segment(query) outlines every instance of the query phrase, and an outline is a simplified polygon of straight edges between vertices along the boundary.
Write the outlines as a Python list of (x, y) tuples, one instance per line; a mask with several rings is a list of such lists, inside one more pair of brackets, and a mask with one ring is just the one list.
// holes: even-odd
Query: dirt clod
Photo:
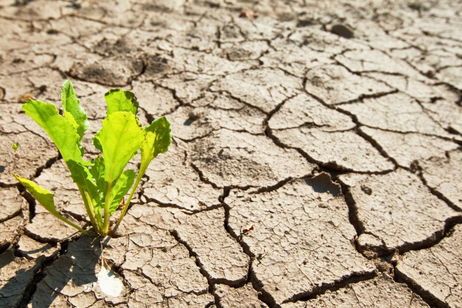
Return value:
[(336, 24), (331, 27), (330, 31), (335, 34), (344, 38), (345, 38), (349, 39), (354, 37), (354, 33), (352, 29), (349, 27), (342, 24)]

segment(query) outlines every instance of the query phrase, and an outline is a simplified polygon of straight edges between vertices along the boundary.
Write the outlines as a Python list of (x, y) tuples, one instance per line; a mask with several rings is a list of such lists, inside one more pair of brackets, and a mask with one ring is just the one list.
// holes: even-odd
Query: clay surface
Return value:
[[(0, 0), (0, 285), (0, 307), (284, 307), (462, 307), (462, 263), (462, 5), (460, 1), (330, 0), (259, 1), (225, 0)], [(71, 79), (89, 118), (90, 127), (82, 140), (89, 158), (98, 153), (91, 140), (106, 112), (103, 96), (110, 87), (131, 90), (138, 96), (140, 121), (144, 125), (163, 115), (171, 122), (174, 139), (168, 152), (158, 156), (147, 171), (116, 237), (104, 238), (80, 234), (54, 218), (15, 182), (13, 173), (31, 179), (55, 193), (55, 203), (62, 215), (85, 228), (89, 225), (77, 188), (69, 177), (63, 159), (45, 133), (20, 108), (30, 97), (60, 106), (60, 88), (65, 79)], [(128, 167), (137, 168), (138, 156)]]

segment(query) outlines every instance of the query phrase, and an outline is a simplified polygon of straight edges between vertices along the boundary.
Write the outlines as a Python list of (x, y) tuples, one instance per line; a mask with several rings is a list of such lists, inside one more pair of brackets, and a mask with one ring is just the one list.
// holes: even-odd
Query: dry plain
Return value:
[[(419, 307), (462, 307), (462, 3), (458, 1), (350, 1), (134, 0), (102, 1), (0, 0), (0, 307)], [(103, 239), (76, 234), (45, 211), (14, 181), (13, 172), (29, 178), (54, 191), (59, 210), (81, 225), (87, 223), (84, 208), (59, 154), (44, 132), (21, 111), (21, 105), (30, 97), (57, 104), (63, 80), (71, 79), (90, 119), (90, 132), (97, 133), (105, 114), (104, 93), (111, 88), (129, 89), (137, 95), (143, 122), (165, 115), (171, 121), (174, 140), (168, 153), (160, 155), (144, 177), (141, 188), (117, 238)], [(116, 296), (109, 295), (99, 275), (107, 267), (123, 286)], [(90, 135), (83, 140), (91, 155), (93, 149)]]

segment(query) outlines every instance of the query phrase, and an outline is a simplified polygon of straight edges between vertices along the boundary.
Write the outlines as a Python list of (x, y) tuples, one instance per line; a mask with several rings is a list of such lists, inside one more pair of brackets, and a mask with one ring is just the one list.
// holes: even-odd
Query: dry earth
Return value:
[[(458, 1), (340, 1), (146, 0), (92, 1), (0, 0), (0, 190), (0, 307), (454, 307), (462, 307), (462, 3)], [(78, 223), (85, 224), (84, 208), (56, 150), (41, 130), (21, 110), (21, 103), (31, 97), (58, 104), (60, 87), (66, 78), (71, 79), (91, 120), (91, 131), (96, 133), (106, 110), (102, 98), (107, 89), (117, 87), (134, 90), (140, 101), (143, 120), (148, 121), (165, 114), (173, 124), (174, 143), (168, 153), (160, 156), (148, 172), (136, 201), (121, 230), (122, 237), (104, 240), (75, 234), (34, 202), (12, 178), (11, 173), (21, 174), (56, 192), (59, 208)], [(110, 296), (98, 276), (107, 267), (124, 284), (119, 296)], [(15, 152), (10, 146), (17, 142), (20, 146)], [(91, 147), (90, 136), (84, 142)]]

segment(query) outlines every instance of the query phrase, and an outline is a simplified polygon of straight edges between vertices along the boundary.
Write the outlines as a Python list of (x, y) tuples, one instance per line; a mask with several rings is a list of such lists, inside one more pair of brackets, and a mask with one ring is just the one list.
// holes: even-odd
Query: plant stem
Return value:
[(85, 206), (86, 211), (88, 215), (92, 225), (97, 233), (99, 233), (99, 227), (95, 219), (95, 215), (93, 209), (93, 204), (91, 204), (91, 200), (89, 197), (88, 193), (86, 193), (78, 184), (78, 188)]
[(103, 229), (103, 220), (101, 214), (101, 207), (97, 207), (96, 209), (95, 207), (95, 218), (97, 222), (98, 226), (98, 230), (101, 232)]
[(67, 219), (63, 216), (58, 213), (49, 212), (51, 213), (51, 214), (60, 220), (69, 225), (73, 227), (82, 233), (86, 233), (86, 231), (84, 230), (79, 226), (73, 223)]
[(112, 234), (116, 232), (128, 209), (135, 192), (145, 172), (146, 168), (147, 167), (141, 168), (143, 167), (142, 165), (135, 181), (135, 183), (127, 200), (125, 203), (119, 218), (117, 222), (112, 231)]
[(109, 233), (110, 215), (110, 208), (109, 210), (110, 204), (110, 198), (113, 184), (112, 181), (108, 183), (108, 184), (105, 195), (104, 212), (104, 223), (102, 233), (103, 236), (107, 235), (108, 231)]

